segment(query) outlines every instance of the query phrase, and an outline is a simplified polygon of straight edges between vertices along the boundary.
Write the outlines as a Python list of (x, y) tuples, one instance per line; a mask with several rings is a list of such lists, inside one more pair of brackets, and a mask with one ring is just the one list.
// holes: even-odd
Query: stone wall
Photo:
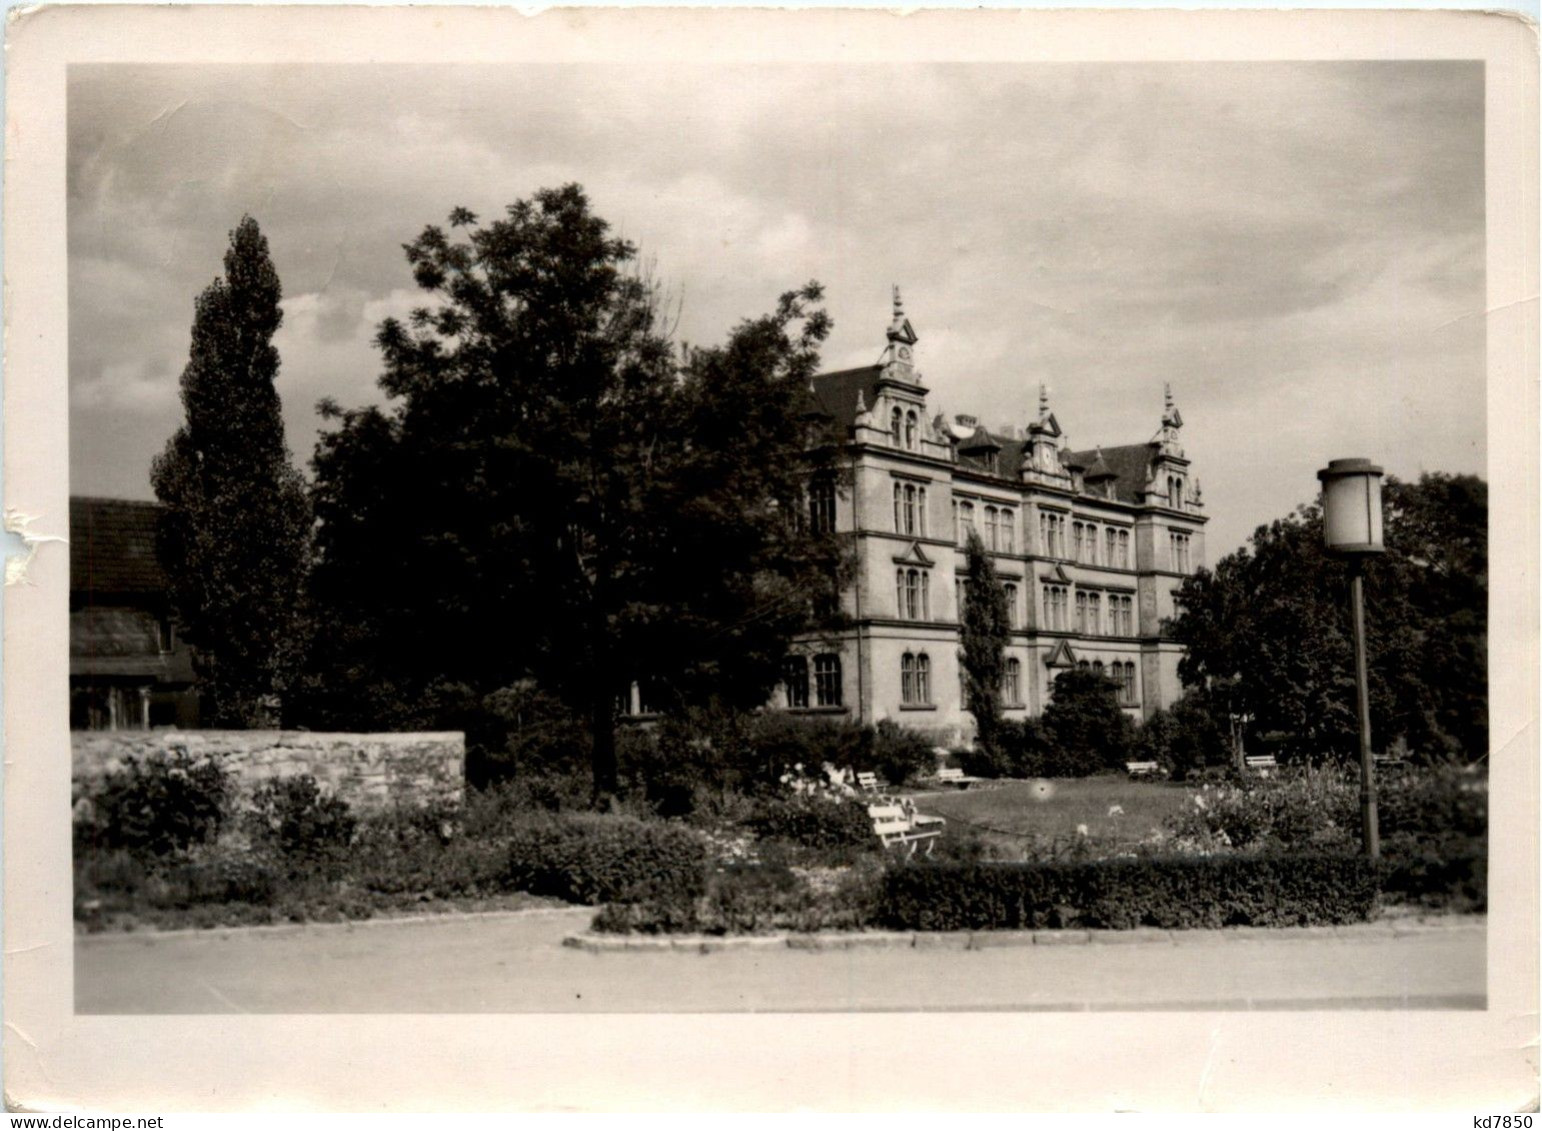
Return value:
[(413, 733), (341, 733), (265, 730), (239, 731), (198, 730), (190, 731), (160, 730), (156, 731), (72, 731), (72, 775), (77, 798), (92, 781), (121, 766), (131, 757), (141, 760), (151, 754), (185, 752), (196, 760), (207, 755), (225, 766), (245, 793), (272, 779), (310, 774), (325, 791), (345, 800), (357, 814), (371, 813), (398, 803), (461, 802), (464, 792), (465, 741), (461, 732)]

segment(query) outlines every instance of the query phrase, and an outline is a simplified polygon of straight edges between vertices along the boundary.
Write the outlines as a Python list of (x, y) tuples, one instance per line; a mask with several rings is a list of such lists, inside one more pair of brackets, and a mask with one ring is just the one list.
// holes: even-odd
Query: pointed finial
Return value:
[(1164, 382), (1164, 410), (1169, 411), (1173, 408), (1174, 403), (1172, 393), (1171, 382)]
[(863, 390), (859, 389), (858, 394), (858, 400), (856, 406), (856, 415), (862, 415), (868, 411), (865, 401), (865, 396)]
[(899, 285), (895, 284), (892, 285), (893, 305), (893, 312), (895, 319), (903, 318), (903, 309)]
[(1049, 410), (1049, 402), (1047, 385), (1041, 382), (1039, 388), (1039, 421), (1042, 422), (1047, 418)]

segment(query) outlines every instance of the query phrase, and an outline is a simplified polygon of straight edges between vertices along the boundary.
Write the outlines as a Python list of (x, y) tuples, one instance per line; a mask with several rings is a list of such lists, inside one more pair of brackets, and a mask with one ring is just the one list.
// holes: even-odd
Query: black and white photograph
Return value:
[[(1496, 190), (1495, 141), (1514, 147), (1516, 82), (1535, 100), (1535, 40), (1475, 17), (1467, 50), (1401, 50), (1393, 13), (1335, 52), (1169, 51), (1076, 51), (1061, 37), (1012, 53), (981, 40), (1034, 42), (1036, 22), (949, 23), (847, 12), (860, 50), (775, 48), (796, 13), (699, 13), (638, 23), (536, 23), (569, 51), (366, 51), (363, 29), (427, 27), (430, 12), (305, 13), (288, 29), (256, 20), (250, 59), (220, 36), (216, 12), (115, 15), (153, 41), (184, 16), (198, 52), (69, 51), (55, 70), (50, 227), (8, 188), (8, 229), (51, 242), (48, 289), (7, 282), (9, 342), (27, 327), (18, 295), (57, 304), (45, 401), (62, 427), (47, 504), (6, 493), (34, 537), (23, 585), (8, 587), (7, 629), (46, 621), (55, 634), (46, 699), (8, 678), (8, 794), (31, 788), (54, 880), (45, 914), (63, 1045), (105, 1025), (244, 1025), (308, 1014), (317, 1026), (472, 1014), (537, 1044), (601, 1031), (612, 1056), (668, 1017), (713, 1031), (718, 1017), (819, 1027), (828, 1058), (892, 1056), (883, 1078), (829, 1080), (802, 1096), (769, 1066), (756, 1088), (630, 1093), (638, 1105), (855, 1108), (1042, 1110), (1332, 1108), (1365, 1084), (1372, 1105), (1536, 1104), (1535, 1016), (1497, 1008), (1536, 985), (1535, 718), (1535, 573), (1535, 355), (1511, 367), (1517, 329), (1535, 335), (1535, 275), (1535, 169)], [(1141, 1028), (1091, 1081), (904, 1079), (946, 1032), (1045, 1034), (1070, 1016)], [(1209, 1093), (1217, 1018), (1251, 1040), (1364, 1025), (1403, 1066), (1401, 1091), (1299, 1035), (1299, 1065), (1255, 1051)], [(154, 1077), (85, 1073), (58, 1094), (13, 1047), (7, 1089), (39, 1110), (158, 1108)], [(475, 1073), (494, 1107), (628, 1107), (525, 1078), (501, 1091)], [(1510, 1046), (1410, 1084), (1437, 1042), (1495, 1042)], [(359, 56), (291, 46), (308, 20), (361, 31)], [(247, 1084), (202, 1103), (238, 1111), (289, 1086), (249, 1065)], [(25, 972), (14, 874), (7, 879), (7, 991)], [(7, 478), (25, 412), (15, 363), (7, 366)], [(1520, 214), (1533, 238), (1495, 259), (1495, 228)], [(524, 16), (462, 13), (517, 44)], [(45, 785), (12, 768), (35, 749), (49, 760)], [(24, 158), (27, 122), (12, 100), (9, 136)]]

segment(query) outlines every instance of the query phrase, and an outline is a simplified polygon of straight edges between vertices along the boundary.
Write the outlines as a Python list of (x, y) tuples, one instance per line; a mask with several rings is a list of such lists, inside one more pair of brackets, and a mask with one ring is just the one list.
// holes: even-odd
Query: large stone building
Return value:
[(889, 719), (930, 732), (941, 742), (969, 741), (974, 723), (962, 705), (959, 629), (966, 530), (975, 529), (992, 555), (1010, 602), (1012, 630), (1003, 695), (1006, 718), (1034, 716), (1043, 710), (1057, 673), (1079, 665), (1099, 669), (1118, 683), (1124, 707), (1137, 719), (1178, 698), (1180, 646), (1162, 635), (1179, 583), (1204, 561), (1202, 496), (1180, 443), (1181, 417), (1168, 391), (1156, 436), (1146, 443), (1071, 451), (1041, 386), (1036, 420), (995, 434), (970, 417), (936, 414), (914, 357), (917, 336), (903, 312), (897, 289), (887, 345), (878, 364), (820, 375), (811, 383), (815, 410), (846, 430), (849, 481), (814, 485), (810, 503), (813, 522), (855, 534), (857, 577), (844, 598), (850, 624), (840, 632), (803, 643), (789, 664), (776, 704), (789, 710), (837, 714), (865, 722)]

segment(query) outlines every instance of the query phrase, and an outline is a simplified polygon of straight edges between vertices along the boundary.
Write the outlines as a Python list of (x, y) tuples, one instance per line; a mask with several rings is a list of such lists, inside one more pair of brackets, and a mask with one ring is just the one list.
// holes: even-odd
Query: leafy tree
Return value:
[(1118, 705), (1118, 686), (1100, 672), (1089, 669), (1076, 668), (1061, 673), (1054, 681), (1051, 699), (1040, 719), (1045, 741), (1041, 774), (1057, 777), (1085, 776), (1106, 769), (1121, 768), (1128, 757), (1133, 736), (1133, 724)]
[[(1233, 711), (1251, 716), (1255, 732), (1289, 736), (1282, 752), (1310, 758), (1351, 758), (1358, 748), (1352, 646), (1345, 564), (1323, 552), (1321, 509), (1314, 503), (1255, 532), (1249, 545), (1185, 581), (1177, 597), (1182, 610), (1169, 629), (1188, 649), (1179, 673), (1188, 687), (1210, 686), (1229, 697)], [(1373, 736), (1379, 747), (1401, 739), (1424, 757), (1478, 756), (1487, 749), (1486, 611), (1486, 485), (1475, 477), (1426, 473), (1416, 484), (1389, 478), (1384, 494), (1387, 553), (1366, 562), (1367, 637)]]
[(1140, 760), (1156, 761), (1177, 778), (1181, 779), (1206, 767), (1228, 764), (1232, 754), (1229, 712), (1224, 691), (1200, 686), (1191, 690), (1168, 708), (1156, 711), (1143, 722), (1135, 741), (1135, 749)]
[(405, 250), (418, 284), (437, 304), (413, 312), (409, 327), (387, 319), (377, 335), (389, 408), (321, 408), (339, 427), (322, 437), (314, 460), (321, 547), (315, 594), (347, 626), (318, 657), (312, 709), (318, 718), (347, 719), (352, 703), (390, 704), (416, 725), (462, 722), (492, 691), (530, 678), (588, 721), (596, 800), (604, 804), (619, 788), (614, 729), (617, 699), (634, 679), (647, 679), (661, 705), (765, 702), (791, 635), (809, 628), (842, 580), (845, 556), (833, 535), (809, 528), (804, 492), (808, 475), (830, 470), (834, 448), (817, 442), (826, 423), (807, 411), (807, 390), (828, 325), (816, 284), (782, 296), (773, 313), (737, 326), (724, 345), (675, 353), (666, 338), (658, 289), (634, 271), (635, 250), (593, 214), (580, 187), (540, 190), (485, 226), (463, 208), (449, 217), (456, 238), (431, 225)]
[(1005, 670), (1005, 649), (1009, 640), (1009, 614), (1005, 590), (978, 534), (970, 528), (966, 545), (966, 581), (963, 592), (960, 660), (964, 676), (965, 706), (976, 721), (977, 741), (988, 749), (995, 748), (1000, 723), (1000, 693)]
[(282, 320), (280, 283), (258, 223), (247, 215), (231, 234), (223, 272), (196, 300), (189, 360), (180, 378), (185, 421), (152, 464), (151, 484), (165, 508), (157, 530), (157, 551), (168, 578), (170, 600), (185, 638), (193, 645), (209, 722), (244, 727), (271, 723), (270, 698), (285, 691), (297, 669), (304, 650), (303, 594), (310, 553), (311, 515), (302, 479), (289, 460), (276, 388), (279, 356), (271, 341)]

